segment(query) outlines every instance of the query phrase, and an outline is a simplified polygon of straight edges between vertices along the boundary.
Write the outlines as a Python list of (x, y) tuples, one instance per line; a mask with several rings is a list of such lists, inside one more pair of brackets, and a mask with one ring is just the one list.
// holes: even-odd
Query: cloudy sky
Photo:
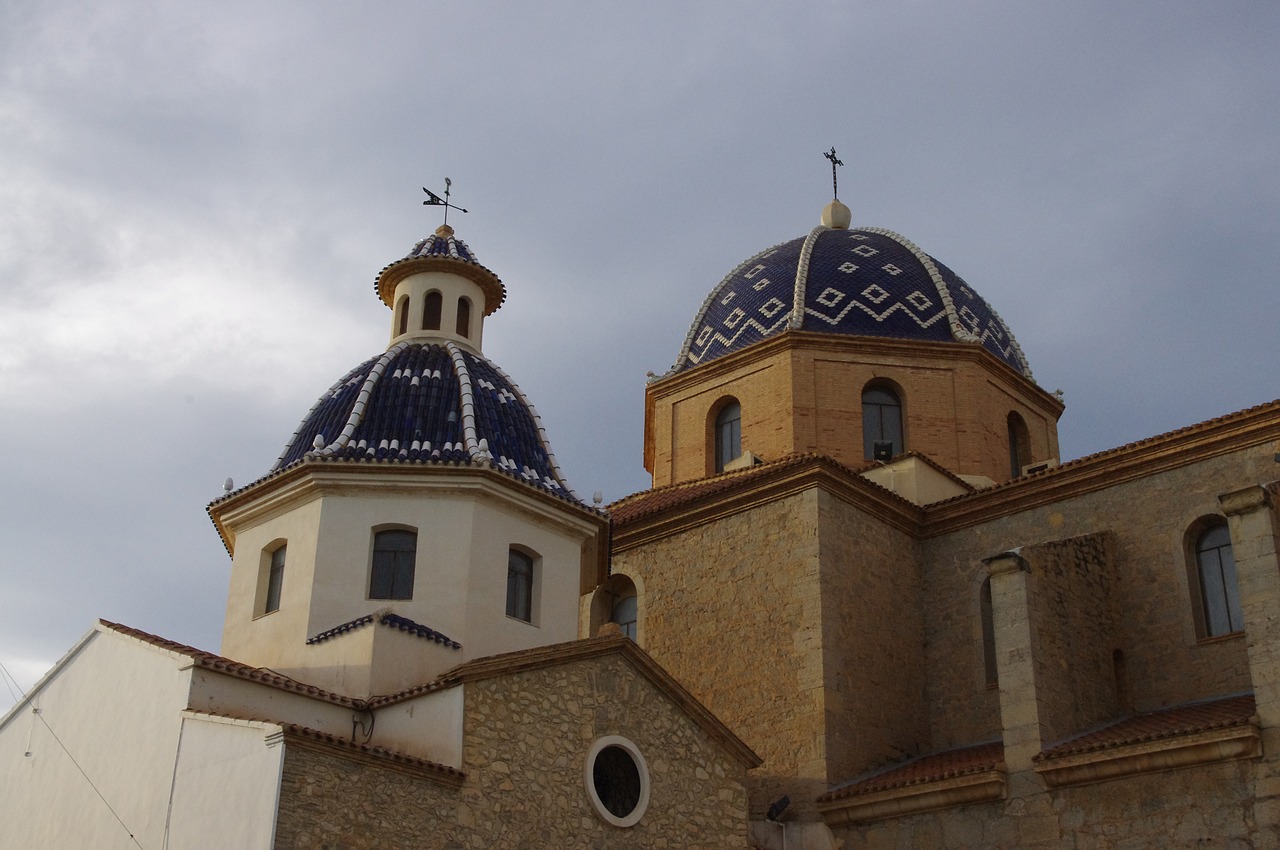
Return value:
[(856, 224), (897, 229), (966, 278), (1013, 327), (1041, 386), (1066, 393), (1060, 440), (1067, 460), (1280, 397), (1276, 366), (1280, 246), (1280, 4), (1255, 2), (1050, 2), (610, 3), (172, 3), (9, 0), (0, 6), (0, 604), (0, 662), (26, 688), (101, 616), (216, 651), (230, 561), (204, 511), (229, 475), (242, 485), (265, 473), (314, 399), (348, 368), (385, 347), (390, 315), (371, 292), (375, 273), (439, 224), (439, 211), (421, 207), (421, 188), (453, 179), (457, 232), (508, 285), (507, 304), (486, 323), (486, 353), (517, 380), (541, 412), (562, 466), (576, 490), (615, 499), (646, 485), (641, 449), (644, 374), (670, 368), (699, 303), (722, 276), (750, 253), (809, 231), (830, 194), (829, 146), (844, 160), (839, 186)]

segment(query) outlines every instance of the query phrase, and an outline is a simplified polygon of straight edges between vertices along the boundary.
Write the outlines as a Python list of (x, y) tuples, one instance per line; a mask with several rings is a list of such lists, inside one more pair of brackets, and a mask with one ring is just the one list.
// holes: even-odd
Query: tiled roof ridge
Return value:
[[(616, 524), (625, 524), (686, 503), (694, 499), (722, 492), (746, 481), (794, 467), (812, 463), (822, 465), (848, 475), (879, 494), (913, 508), (918, 506), (891, 490), (860, 474), (881, 464), (876, 461), (868, 461), (859, 466), (850, 466), (824, 454), (813, 452), (789, 454), (773, 461), (696, 480), (678, 482), (632, 494), (608, 506), (608, 511)], [(898, 457), (915, 456), (937, 466), (923, 454), (907, 453)], [(971, 489), (971, 485), (959, 480), (963, 486)]]
[(977, 498), (1034, 480), (1042, 480), (1113, 458), (1117, 456), (1181, 438), (1213, 427), (1248, 418), (1272, 409), (1280, 413), (1280, 398), (1144, 438), (1116, 447), (1073, 459), (1031, 474), (996, 484), (990, 487), (970, 493), (962, 494), (931, 504), (929, 508), (950, 504), (971, 498)]
[(556, 665), (616, 654), (626, 657), (646, 678), (686, 712), (692, 720), (719, 741), (745, 765), (755, 767), (762, 763), (758, 755), (645, 651), (625, 636), (614, 635), (580, 639), (478, 658), (463, 662), (431, 682), (392, 694), (372, 698), (368, 702), (369, 709), (376, 709), (464, 683), (526, 672)]
[(1058, 756), (1096, 751), (1247, 724), (1257, 711), (1253, 693), (1243, 693), (1167, 707), (1111, 720), (1046, 747), (1032, 759), (1037, 762)]
[(828, 802), (865, 794), (926, 783), (998, 769), (1003, 766), (1003, 741), (995, 740), (914, 757), (904, 761), (882, 767), (833, 788), (818, 798), (818, 802)]
[(174, 641), (126, 625), (98, 619), (100, 627), (143, 642), (162, 650), (189, 657), (196, 666), (321, 700), (355, 708), (361, 704), (358, 700), (298, 681), (269, 668), (258, 668), (216, 654)]
[(189, 711), (190, 716), (275, 725), (280, 727), (285, 736), (305, 740), (311, 743), (357, 753), (435, 775), (452, 783), (460, 783), (466, 779), (466, 772), (454, 767), (386, 747), (356, 742), (318, 729), (269, 717), (228, 712), (199, 709)]
[(461, 644), (438, 631), (408, 618), (395, 614), (390, 608), (383, 608), (348, 621), (321, 632), (307, 639), (306, 645), (315, 645), (358, 629), (375, 622), (454, 649), (461, 649)]

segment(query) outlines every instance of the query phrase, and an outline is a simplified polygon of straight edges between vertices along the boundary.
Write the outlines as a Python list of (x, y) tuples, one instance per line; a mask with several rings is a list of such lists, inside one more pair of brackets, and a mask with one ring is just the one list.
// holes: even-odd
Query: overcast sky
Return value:
[(350, 367), (385, 348), (391, 315), (372, 293), (374, 275), (439, 224), (439, 211), (420, 206), (421, 188), (453, 179), (456, 233), (507, 283), (508, 301), (486, 324), (485, 352), (520, 384), (538, 408), (570, 484), (611, 501), (647, 485), (641, 445), (645, 372), (669, 369), (702, 298), (747, 255), (810, 230), (830, 195), (829, 146), (841, 154), (840, 194), (857, 224), (898, 230), (965, 278), (1011, 325), (1041, 386), (1066, 393), (1060, 436), (1068, 460), (1276, 398), (1280, 205), (1280, 3), (1108, 2), (570, 3), (170, 3), (7, 0), (0, 9), (0, 440), (0, 662), (27, 688), (101, 616), (217, 651), (230, 561), (204, 510), (229, 475), (242, 485), (265, 473), (312, 402)]

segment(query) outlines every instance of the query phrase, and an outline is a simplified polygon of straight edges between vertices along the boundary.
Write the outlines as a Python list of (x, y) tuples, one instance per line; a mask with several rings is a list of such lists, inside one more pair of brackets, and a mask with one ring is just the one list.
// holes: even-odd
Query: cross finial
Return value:
[(843, 162), (837, 158), (834, 146), (829, 151), (822, 155), (832, 163), (833, 191), (833, 198), (838, 198), (837, 179), (837, 174), (836, 170), (837, 166), (843, 166)]
[(448, 209), (455, 209), (462, 213), (467, 213), (468, 210), (452, 204), (449, 202), (449, 198), (451, 190), (451, 180), (445, 177), (446, 189), (443, 199), (442, 198), (423, 186), (423, 191), (429, 196), (428, 200), (423, 201), (423, 205), (436, 206), (442, 206), (445, 208), (444, 217), (444, 224), (447, 228)]

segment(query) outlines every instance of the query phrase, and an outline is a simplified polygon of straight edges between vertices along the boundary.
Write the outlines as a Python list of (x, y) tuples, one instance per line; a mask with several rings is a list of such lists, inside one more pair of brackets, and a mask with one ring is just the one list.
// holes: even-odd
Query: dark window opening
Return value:
[(1027, 427), (1021, 416), (1015, 412), (1010, 412), (1007, 419), (1007, 426), (1010, 461), (1010, 478), (1021, 477), (1023, 468), (1031, 463), (1030, 439)]
[(286, 545), (281, 545), (272, 553), (269, 570), (267, 589), (264, 608), (264, 613), (274, 612), (279, 609), (284, 569), (286, 560)]
[(726, 465), (741, 454), (741, 405), (735, 400), (724, 405), (716, 416), (714, 428), (714, 469), (716, 473), (723, 472)]
[(1207, 636), (1212, 637), (1243, 631), (1244, 626), (1234, 560), (1229, 531), (1227, 525), (1215, 525), (1199, 535), (1196, 546), (1196, 559), (1200, 583), (1205, 632)]
[(896, 456), (902, 453), (904, 448), (901, 401), (894, 392), (884, 387), (872, 387), (864, 390), (861, 400), (865, 459), (872, 459), (876, 457), (876, 443), (887, 443), (891, 446), (890, 457)]
[(463, 297), (458, 299), (457, 310), (456, 332), (460, 337), (469, 338), (471, 305), (470, 301), (467, 298)]
[(525, 553), (512, 548), (509, 552), (507, 580), (506, 615), (528, 622), (532, 622), (532, 602), (534, 559)]
[(427, 294), (424, 303), (422, 326), (424, 330), (438, 330), (441, 326), (442, 304), (442, 296), (440, 292), (432, 291)]
[(406, 297), (400, 300), (397, 306), (397, 334), (402, 335), (407, 332), (408, 320), (408, 309), (409, 299)]
[(413, 592), (416, 552), (416, 532), (403, 530), (388, 530), (375, 533), (374, 548), (369, 593), (370, 599), (411, 599)]
[(631, 754), (621, 747), (611, 744), (605, 747), (596, 755), (592, 769), (593, 784), (598, 798), (606, 810), (617, 818), (625, 818), (634, 812), (640, 801), (641, 793), (641, 779), (639, 769)]

